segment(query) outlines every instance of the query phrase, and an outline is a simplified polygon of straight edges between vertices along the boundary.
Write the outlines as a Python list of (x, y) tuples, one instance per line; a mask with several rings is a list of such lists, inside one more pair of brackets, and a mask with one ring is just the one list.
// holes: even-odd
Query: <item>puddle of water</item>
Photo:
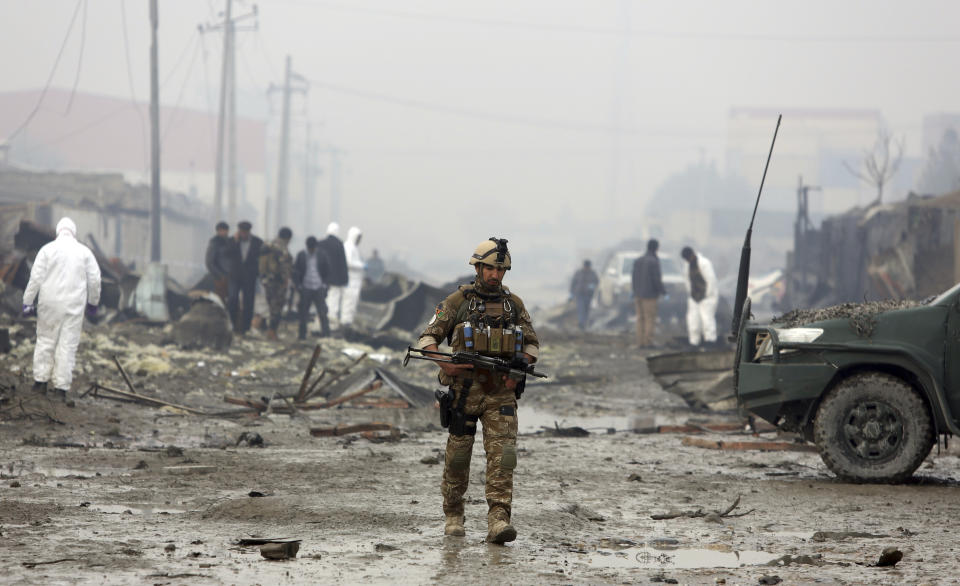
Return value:
[(682, 549), (660, 550), (644, 547), (613, 552), (601, 551), (581, 556), (591, 566), (607, 568), (655, 568), (678, 569), (721, 568), (736, 568), (742, 566), (765, 564), (779, 556), (773, 553), (758, 551), (725, 551), (705, 549)]
[(181, 514), (187, 512), (184, 510), (171, 508), (161, 507), (149, 504), (117, 505), (101, 504), (90, 504), (89, 509), (95, 511), (108, 514), (125, 514), (128, 510), (131, 514), (138, 515), (163, 514)]

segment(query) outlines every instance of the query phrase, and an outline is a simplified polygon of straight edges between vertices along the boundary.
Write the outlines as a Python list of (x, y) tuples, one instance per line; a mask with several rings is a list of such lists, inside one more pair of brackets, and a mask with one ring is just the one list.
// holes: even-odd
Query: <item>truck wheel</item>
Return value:
[(875, 372), (855, 375), (844, 380), (831, 390), (819, 407), (814, 424), (814, 438), (818, 451), (828, 468), (843, 480), (860, 483), (899, 483), (910, 477), (930, 452), (934, 441), (932, 418), (927, 404), (913, 387), (901, 379), (891, 375)]

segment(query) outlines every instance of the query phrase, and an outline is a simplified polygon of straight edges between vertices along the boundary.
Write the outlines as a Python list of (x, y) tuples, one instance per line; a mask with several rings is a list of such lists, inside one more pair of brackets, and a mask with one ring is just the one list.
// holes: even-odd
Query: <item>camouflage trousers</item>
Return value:
[[(513, 490), (513, 474), (517, 463), (516, 440), (518, 426), (516, 412), (517, 405), (514, 392), (505, 388), (501, 383), (489, 380), (490, 375), (478, 370), (466, 400), (465, 413), (479, 417), (479, 422), (482, 426), (483, 444), (486, 455), (486, 483), (485, 494), (490, 516), (502, 509), (508, 519), (511, 513)], [(464, 514), (464, 496), (469, 480), (470, 463), (475, 436), (450, 434), (447, 441), (441, 490), (443, 497), (443, 509), (446, 516)], [(456, 390), (455, 403), (459, 400), (460, 390)]]
[(276, 330), (279, 324), (282, 315), (282, 311), (286, 301), (287, 286), (282, 282), (264, 281), (263, 285), (269, 310), (269, 318), (268, 327), (272, 330)]

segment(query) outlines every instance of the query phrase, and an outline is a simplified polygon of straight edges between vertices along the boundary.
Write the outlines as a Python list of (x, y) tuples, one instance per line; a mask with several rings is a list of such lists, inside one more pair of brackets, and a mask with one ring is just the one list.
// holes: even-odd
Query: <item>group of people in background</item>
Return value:
[[(266, 320), (266, 338), (275, 340), (284, 308), (293, 305), (293, 297), (297, 294), (298, 338), (306, 338), (311, 309), (316, 311), (322, 337), (330, 334), (332, 329), (350, 325), (355, 318), (366, 266), (359, 249), (362, 232), (355, 226), (348, 230), (346, 241), (341, 240), (339, 223), (331, 222), (322, 241), (311, 235), (305, 239), (305, 247), (293, 257), (289, 249), (293, 234), (289, 227), (280, 228), (275, 239), (268, 243), (251, 233), (251, 222), (241, 220), (234, 235), (229, 236), (229, 224), (220, 221), (216, 226), (216, 235), (208, 242), (205, 263), (213, 282), (211, 287), (225, 303), (236, 333), (245, 334), (252, 327), (258, 282), (265, 294), (268, 313)], [(382, 261), (375, 257), (382, 275)]]
[[(686, 321), (689, 345), (696, 347), (705, 344), (713, 344), (717, 341), (716, 314), (719, 296), (717, 278), (711, 261), (690, 247), (684, 247), (680, 254), (686, 265), (683, 273), (687, 299)], [(663, 283), (659, 256), (659, 242), (655, 239), (649, 239), (645, 253), (633, 262), (631, 284), (636, 313), (636, 340), (639, 347), (653, 347), (658, 311), (658, 300), (667, 294)], [(575, 301), (578, 325), (581, 330), (587, 329), (590, 307), (599, 283), (599, 277), (593, 269), (589, 260), (585, 260), (582, 266), (573, 276), (570, 289), (570, 298)]]

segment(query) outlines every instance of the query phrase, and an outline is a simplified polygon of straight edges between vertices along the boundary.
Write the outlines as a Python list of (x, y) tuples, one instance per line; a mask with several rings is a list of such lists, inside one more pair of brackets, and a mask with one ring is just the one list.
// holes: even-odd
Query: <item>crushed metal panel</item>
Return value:
[(375, 368), (375, 373), (383, 382), (413, 406), (420, 407), (432, 405), (435, 399), (432, 391), (406, 382), (402, 380), (392, 373), (385, 369)]
[(388, 310), (377, 326), (377, 329), (397, 328), (408, 331), (422, 328), (435, 306), (447, 296), (444, 290), (420, 282), (415, 287), (405, 294), (391, 302)]
[(166, 297), (166, 280), (167, 266), (159, 263), (150, 263), (136, 286), (135, 297), (135, 307), (137, 312), (151, 321), (162, 322), (169, 321), (170, 317)]

